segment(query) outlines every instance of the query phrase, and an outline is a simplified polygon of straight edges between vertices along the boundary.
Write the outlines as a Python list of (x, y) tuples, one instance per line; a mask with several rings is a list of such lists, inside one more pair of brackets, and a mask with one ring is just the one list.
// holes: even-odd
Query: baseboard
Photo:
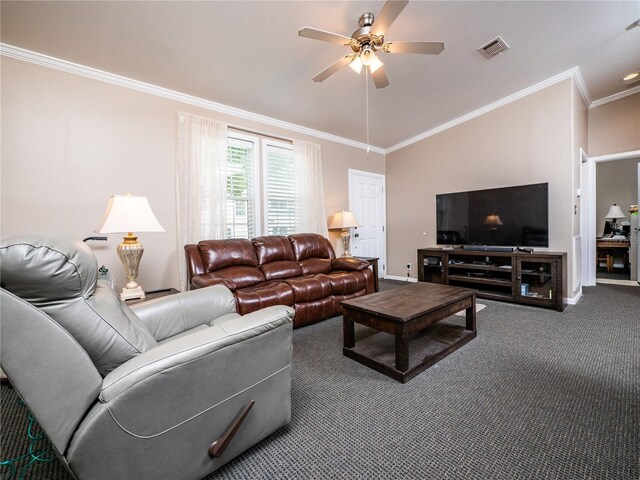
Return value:
[(565, 298), (564, 300), (566, 304), (571, 305), (576, 305), (582, 296), (582, 288), (580, 288), (580, 289), (576, 295), (572, 298)]
[(417, 278), (409, 277), (395, 276), (387, 275), (383, 277), (383, 279), (388, 280), (406, 281), (411, 282), (418, 282)]

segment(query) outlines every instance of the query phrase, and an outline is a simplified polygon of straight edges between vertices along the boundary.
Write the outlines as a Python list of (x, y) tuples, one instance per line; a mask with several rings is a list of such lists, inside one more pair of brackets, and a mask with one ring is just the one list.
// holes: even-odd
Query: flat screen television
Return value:
[(535, 184), (461, 192), (440, 194), (436, 194), (437, 222), (437, 244), (442, 245), (487, 246), (505, 246), (548, 247), (548, 183)]

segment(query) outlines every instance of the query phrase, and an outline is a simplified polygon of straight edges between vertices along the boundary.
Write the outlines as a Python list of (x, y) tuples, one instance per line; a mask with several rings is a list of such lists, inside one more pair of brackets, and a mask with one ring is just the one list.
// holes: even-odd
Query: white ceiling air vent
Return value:
[(509, 47), (503, 39), (499, 36), (493, 40), (478, 49), (486, 58), (490, 58), (500, 53), (505, 50), (509, 49)]

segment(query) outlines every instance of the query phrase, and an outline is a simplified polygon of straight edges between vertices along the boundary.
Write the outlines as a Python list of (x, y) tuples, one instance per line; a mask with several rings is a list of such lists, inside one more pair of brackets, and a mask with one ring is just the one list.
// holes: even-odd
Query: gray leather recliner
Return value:
[[(65, 466), (77, 479), (200, 479), (290, 421), (292, 325), (293, 309), (276, 305), (244, 316), (237, 315), (234, 297), (226, 287), (216, 286), (155, 299), (128, 307), (105, 282), (97, 281), (97, 262), (91, 250), (83, 242), (63, 238), (24, 237), (5, 240), (0, 245), (0, 278), (1, 364), (15, 388), (42, 427)], [(238, 425), (236, 436), (227, 435)]]

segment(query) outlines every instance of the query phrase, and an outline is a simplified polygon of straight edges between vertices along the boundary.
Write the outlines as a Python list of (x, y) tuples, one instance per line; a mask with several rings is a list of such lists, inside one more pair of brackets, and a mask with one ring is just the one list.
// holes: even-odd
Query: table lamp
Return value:
[(138, 298), (145, 298), (145, 294), (141, 286), (137, 282), (139, 264), (144, 251), (143, 245), (139, 242), (133, 232), (165, 232), (165, 229), (161, 226), (153, 213), (146, 197), (142, 196), (133, 196), (128, 192), (126, 195), (113, 195), (110, 199), (99, 225), (95, 230), (96, 233), (126, 233), (122, 243), (118, 244), (117, 251), (118, 255), (123, 264), (126, 273), (127, 283), (120, 295), (122, 300)]
[(351, 257), (349, 249), (350, 245), (350, 228), (356, 228), (360, 226), (356, 220), (352, 212), (348, 211), (342, 211), (334, 214), (332, 221), (328, 228), (331, 230), (342, 229), (341, 237), (343, 245), (343, 252), (342, 256)]
[(620, 219), (626, 218), (620, 207), (616, 204), (613, 204), (609, 209), (607, 213), (604, 218), (612, 220), (611, 228), (614, 235), (619, 229), (617, 224), (617, 220)]

